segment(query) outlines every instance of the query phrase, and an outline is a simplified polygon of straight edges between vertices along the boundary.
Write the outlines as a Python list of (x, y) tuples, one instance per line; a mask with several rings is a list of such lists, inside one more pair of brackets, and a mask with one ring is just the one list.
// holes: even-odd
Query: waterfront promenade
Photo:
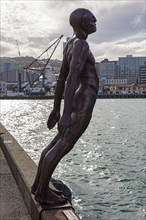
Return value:
[(0, 150), (0, 219), (3, 220), (10, 220), (8, 219), (15, 220), (31, 220), (31, 218), (27, 208), (22, 197), (18, 187), (14, 179), (10, 169), (1, 149)]
[[(54, 207), (50, 207), (42, 206), (34, 200), (34, 198), (30, 191), (31, 186), (34, 180), (36, 173), (37, 167), (36, 165), (19, 144), (15, 139), (7, 130), (0, 122), (0, 183), (0, 220), (10, 220), (8, 219), (15, 220), (54, 220), (80, 220), (75, 213), (73, 208), (69, 202), (64, 206)], [(52, 184), (49, 186), (54, 187)]]

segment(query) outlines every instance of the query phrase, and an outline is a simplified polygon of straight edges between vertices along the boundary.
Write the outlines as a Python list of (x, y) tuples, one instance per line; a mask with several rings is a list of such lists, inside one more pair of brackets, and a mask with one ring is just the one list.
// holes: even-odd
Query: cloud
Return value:
[(118, 58), (119, 57), (124, 56), (124, 57), (128, 54), (130, 54), (134, 56), (145, 56), (145, 50), (143, 49), (145, 44), (145, 40), (137, 42), (136, 41), (132, 41), (129, 39), (128, 41), (126, 40), (122, 43), (119, 44), (117, 41), (105, 42), (103, 42), (99, 44), (91, 43), (90, 47), (96, 59), (96, 61), (100, 61), (106, 58), (107, 58), (110, 60), (117, 60)]
[[(121, 39), (126, 36), (130, 36), (142, 31), (144, 32), (145, 20), (144, 22), (145, 15), (143, 7), (143, 4), (139, 4), (139, 2), (129, 2), (129, 3), (121, 5), (119, 8), (117, 4), (115, 7), (114, 7), (109, 11), (105, 11), (105, 14), (106, 16), (100, 18), (99, 23), (99, 33), (100, 37), (98, 41), (98, 42), (105, 41), (107, 42), (110, 41), (117, 39)], [(134, 22), (138, 15), (139, 19), (139, 24), (137, 21), (137, 25), (134, 25)]]
[(8, 45), (4, 44), (6, 45), (1, 45), (0, 53), (1, 57), (2, 55), (7, 53), (8, 54), (11, 49), (10, 50), (10, 45)]
[(136, 28), (137, 27), (140, 25), (141, 27), (141, 24), (145, 23), (142, 21), (144, 20), (142, 16), (140, 15), (136, 15), (130, 23), (132, 26)]
[[(3, 55), (17, 56), (16, 40), (18, 40), (22, 54), (26, 55), (35, 56), (39, 55), (44, 50), (48, 47), (48, 45), (56, 39), (62, 34), (66, 37), (68, 36), (72, 36), (72, 29), (69, 24), (69, 14), (75, 9), (79, 7), (87, 8), (93, 12), (97, 18), (97, 32), (87, 38), (94, 52), (94, 54), (98, 59), (105, 56), (113, 59), (119, 55), (127, 52), (132, 48), (132, 53), (135, 54), (144, 54), (144, 41), (143, 37), (145, 30), (145, 14), (144, 1), (118, 1), (88, 1), (84, 0), (78, 1), (67, 0), (35, 1), (36, 0), (28, 1), (12, 1), (2, 1), (1, 6), (1, 34), (2, 38), (1, 42), (3, 49)], [(58, 58), (62, 58), (62, 41), (61, 41), (55, 52), (54, 57)], [(112, 50), (116, 48), (116, 53)], [(7, 47), (11, 48), (9, 51)]]

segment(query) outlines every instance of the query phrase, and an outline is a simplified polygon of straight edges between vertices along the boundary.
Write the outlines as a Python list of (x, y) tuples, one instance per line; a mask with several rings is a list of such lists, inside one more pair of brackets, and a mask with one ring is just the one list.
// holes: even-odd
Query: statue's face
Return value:
[(89, 11), (88, 11), (84, 14), (83, 19), (83, 26), (86, 31), (87, 34), (90, 34), (96, 32), (96, 23), (97, 21), (94, 15)]

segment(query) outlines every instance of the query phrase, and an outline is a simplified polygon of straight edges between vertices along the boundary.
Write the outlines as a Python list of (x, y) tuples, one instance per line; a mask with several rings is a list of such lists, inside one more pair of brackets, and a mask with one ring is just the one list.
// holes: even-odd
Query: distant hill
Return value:
[[(20, 67), (25, 68), (34, 61), (37, 59), (33, 57), (25, 56), (27, 57), (0, 57), (0, 63), (1, 69), (5, 69), (4, 68), (5, 65), (10, 63), (12, 67), (17, 66), (22, 66)], [(49, 64), (53, 67), (55, 67), (60, 68), (62, 61), (55, 59), (57, 60), (53, 60), (53, 59), (49, 61)], [(36, 60), (38, 61), (34, 63), (31, 67), (37, 67), (42, 65), (47, 62), (47, 59), (41, 59), (43, 60), (39, 59), (41, 60)]]

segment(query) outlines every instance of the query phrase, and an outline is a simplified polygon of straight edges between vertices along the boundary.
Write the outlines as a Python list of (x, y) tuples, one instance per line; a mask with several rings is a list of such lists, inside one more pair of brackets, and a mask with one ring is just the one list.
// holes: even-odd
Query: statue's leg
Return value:
[(73, 113), (72, 116), (72, 127), (66, 131), (65, 136), (59, 139), (59, 140), (46, 154), (44, 158), (42, 166), (42, 170), (38, 187), (36, 192), (35, 199), (39, 202), (41, 202), (46, 203), (50, 205), (55, 204), (62, 204), (66, 202), (66, 199), (56, 195), (48, 188), (48, 183), (56, 167), (61, 159), (72, 149), (74, 145), (85, 130), (87, 127), (91, 118), (91, 116), (89, 116), (89, 113), (84, 113), (80, 112), (82, 113)]
[(60, 160), (63, 156), (63, 153), (61, 149), (62, 143), (62, 139), (59, 139), (59, 140), (49, 151), (45, 156), (43, 160), (41, 173), (39, 182), (37, 190), (35, 196), (36, 201), (49, 204), (50, 205), (64, 204), (67, 200), (55, 194), (54, 193), (48, 186), (49, 182), (51, 178), (52, 173), (56, 167)]
[(35, 194), (36, 191), (39, 183), (40, 175), (42, 171), (42, 166), (44, 158), (47, 153), (58, 141), (60, 137), (59, 133), (58, 135), (55, 136), (55, 137), (47, 147), (42, 151), (38, 166), (37, 173), (33, 184), (31, 188), (31, 193), (34, 194)]

